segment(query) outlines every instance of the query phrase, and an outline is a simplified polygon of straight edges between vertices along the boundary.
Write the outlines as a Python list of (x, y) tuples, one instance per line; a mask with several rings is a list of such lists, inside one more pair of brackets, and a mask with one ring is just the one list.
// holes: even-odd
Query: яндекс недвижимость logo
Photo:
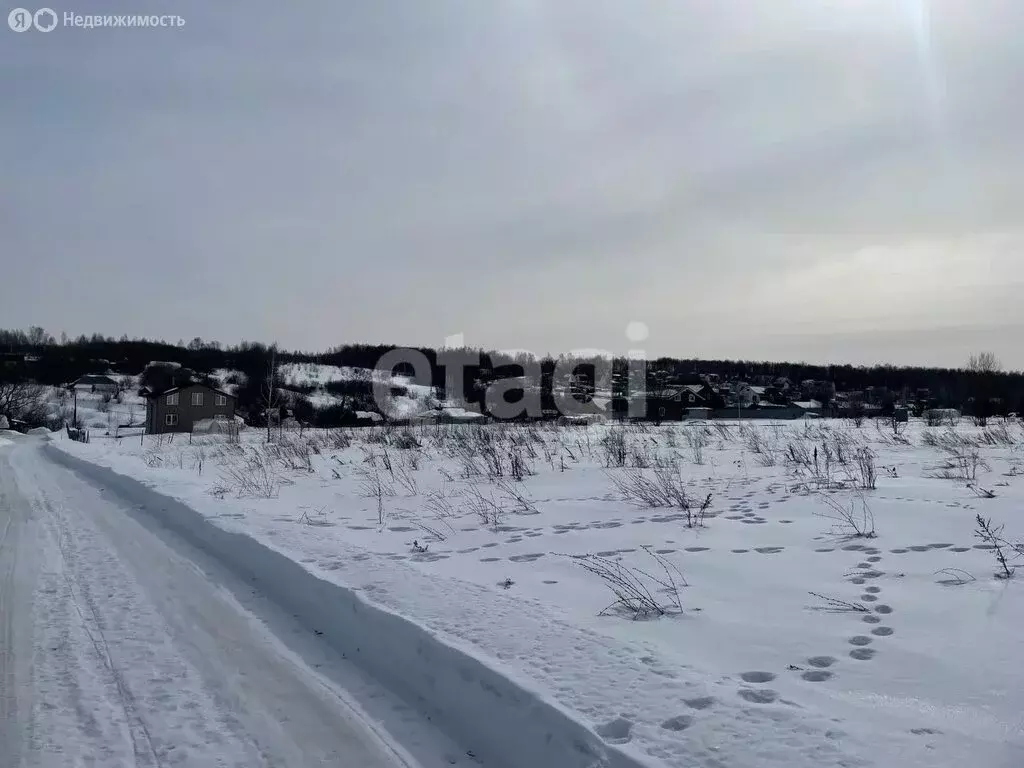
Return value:
[(42, 8), (34, 12), (21, 8), (15, 8), (8, 14), (8, 23), (11, 29), (17, 32), (23, 32), (33, 28), (43, 32), (52, 31), (57, 25), (58, 21), (56, 12), (49, 8)]

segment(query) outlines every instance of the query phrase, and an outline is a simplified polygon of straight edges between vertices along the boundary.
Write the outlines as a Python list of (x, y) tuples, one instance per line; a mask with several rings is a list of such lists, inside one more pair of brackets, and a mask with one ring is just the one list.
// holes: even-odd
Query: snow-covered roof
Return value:
[(78, 387), (107, 386), (117, 387), (119, 382), (105, 374), (85, 374), (72, 382), (72, 386)]
[(149, 398), (161, 397), (165, 395), (171, 394), (195, 387), (200, 387), (207, 390), (230, 397), (234, 398), (235, 394), (198, 382), (192, 382), (157, 392), (146, 390), (142, 397)]
[(801, 408), (805, 410), (817, 410), (822, 408), (822, 404), (818, 401), (814, 400), (810, 400), (808, 401), (796, 401), (792, 404), (795, 406)]
[(441, 420), (464, 421), (471, 421), (480, 420), (486, 418), (483, 414), (465, 409), (457, 406), (445, 406), (440, 408), (423, 412), (413, 417), (413, 419), (427, 421)]
[(469, 420), (475, 420), (485, 418), (483, 414), (460, 407), (449, 406), (442, 409), (444, 414), (454, 419)]

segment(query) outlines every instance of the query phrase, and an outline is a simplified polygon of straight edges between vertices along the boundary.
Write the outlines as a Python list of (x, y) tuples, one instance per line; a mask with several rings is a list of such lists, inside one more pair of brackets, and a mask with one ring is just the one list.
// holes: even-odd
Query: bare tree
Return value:
[(973, 410), (976, 424), (980, 426), (986, 426), (992, 405), (991, 400), (991, 386), (990, 377), (1002, 370), (1001, 363), (993, 352), (984, 351), (976, 354), (972, 354), (968, 361), (968, 370), (975, 374), (977, 378)]
[(280, 422), (280, 413), (282, 398), (276, 388), (277, 373), (276, 354), (276, 345), (272, 348), (267, 377), (262, 390), (263, 396), (261, 402), (263, 406), (267, 427), (266, 443), (271, 442), (271, 414), (277, 411)]
[(29, 329), (27, 342), (34, 347), (38, 346), (51, 345), (55, 343), (54, 338), (41, 327), (33, 326)]
[(43, 403), (43, 388), (34, 382), (19, 380), (0, 380), (0, 414), (12, 419), (31, 421), (39, 421), (45, 414)]
[(975, 373), (996, 373), (1002, 370), (1001, 363), (994, 353), (988, 351), (984, 351), (970, 356), (968, 362), (968, 370)]

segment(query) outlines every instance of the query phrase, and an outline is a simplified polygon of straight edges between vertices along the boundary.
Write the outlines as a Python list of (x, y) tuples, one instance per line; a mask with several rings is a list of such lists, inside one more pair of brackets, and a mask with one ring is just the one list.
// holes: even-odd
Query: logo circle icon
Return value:
[(626, 333), (627, 339), (631, 342), (638, 343), (647, 340), (649, 336), (649, 329), (645, 322), (639, 321), (630, 321), (626, 328)]
[(33, 24), (39, 31), (46, 32), (52, 31), (57, 25), (57, 17), (55, 12), (49, 8), (41, 8), (34, 13), (33, 18)]
[(16, 32), (24, 32), (31, 28), (33, 24), (33, 13), (23, 8), (14, 8), (9, 12), (8, 19), (8, 24), (11, 29)]

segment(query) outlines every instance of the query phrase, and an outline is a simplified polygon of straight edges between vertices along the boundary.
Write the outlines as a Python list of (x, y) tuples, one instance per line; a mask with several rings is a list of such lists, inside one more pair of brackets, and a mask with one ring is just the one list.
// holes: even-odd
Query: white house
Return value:
[(731, 392), (732, 405), (738, 404), (744, 407), (756, 406), (767, 400), (766, 393), (766, 388), (762, 386), (755, 386), (743, 382), (733, 385)]

